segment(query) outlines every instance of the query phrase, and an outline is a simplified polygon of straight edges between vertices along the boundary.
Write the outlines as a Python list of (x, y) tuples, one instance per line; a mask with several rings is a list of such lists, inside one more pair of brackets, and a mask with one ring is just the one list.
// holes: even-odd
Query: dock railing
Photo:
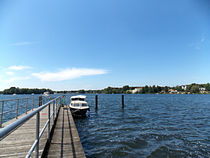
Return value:
[[(2, 124), (7, 121), (14, 118), (18, 119), (18, 116), (24, 113), (27, 114), (28, 111), (31, 110), (32, 110), (40, 105), (49, 101), (51, 99), (48, 97), (41, 96), (37, 95), (39, 96), (35, 96), (24, 98), (19, 98), (3, 100), (0, 100), (0, 128), (2, 128)], [(39, 98), (42, 97), (41, 99)]]
[[(4, 139), (7, 136), (14, 131), (19, 127), (24, 124), (24, 123), (35, 115), (36, 115), (36, 138), (27, 155), (26, 156), (27, 158), (31, 156), (34, 150), (35, 150), (35, 157), (38, 158), (39, 156), (39, 141), (47, 127), (48, 131), (47, 129), (48, 141), (50, 138), (50, 127), (51, 123), (50, 120), (53, 116), (53, 125), (54, 123), (54, 119), (57, 117), (60, 106), (61, 97), (60, 96), (56, 98), (55, 98), (35, 109), (31, 112), (21, 118), (18, 119), (12, 123), (3, 128), (0, 129), (0, 141)], [(41, 130), (41, 133), (40, 130), (40, 112), (47, 107), (48, 107), (48, 118), (45, 124)], [(51, 109), (51, 104), (53, 109), (52, 112), (52, 114), (50, 109), (50, 107)], [(36, 148), (36, 150), (34, 149)]]

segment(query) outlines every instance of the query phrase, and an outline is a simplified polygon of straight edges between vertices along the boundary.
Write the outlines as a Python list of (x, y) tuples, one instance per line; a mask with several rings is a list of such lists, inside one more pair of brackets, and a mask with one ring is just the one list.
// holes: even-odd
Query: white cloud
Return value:
[(23, 46), (30, 45), (38, 43), (39, 42), (34, 42), (22, 41), (24, 42), (19, 42), (8, 44), (11, 46)]
[(107, 73), (107, 71), (102, 69), (96, 69), (80, 68), (73, 68), (71, 69), (65, 69), (58, 72), (46, 72), (34, 73), (31, 75), (38, 78), (42, 81), (60, 81), (72, 79), (78, 78), (84, 76), (96, 75), (105, 74)]
[(11, 76), (14, 75), (14, 72), (9, 71), (7, 72), (6, 73), (6, 74)]
[(32, 67), (28, 66), (16, 65), (8, 67), (9, 70), (13, 70), (17, 71), (26, 69), (30, 69)]

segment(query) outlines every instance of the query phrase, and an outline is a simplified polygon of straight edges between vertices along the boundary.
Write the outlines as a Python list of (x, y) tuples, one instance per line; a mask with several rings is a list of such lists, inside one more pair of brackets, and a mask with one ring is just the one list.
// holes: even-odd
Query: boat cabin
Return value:
[(73, 96), (70, 98), (71, 102), (69, 106), (71, 111), (73, 115), (85, 115), (86, 113), (86, 111), (90, 110), (90, 109), (87, 102), (85, 101), (86, 97), (87, 96), (80, 95), (76, 95), (78, 96)]
[(79, 95), (77, 96), (73, 96), (71, 97), (71, 101), (85, 101), (86, 97), (87, 96)]

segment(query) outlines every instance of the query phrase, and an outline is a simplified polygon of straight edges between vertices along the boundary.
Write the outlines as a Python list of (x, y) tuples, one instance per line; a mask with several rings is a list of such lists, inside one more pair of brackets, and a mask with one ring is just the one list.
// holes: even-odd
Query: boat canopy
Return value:
[(72, 101), (77, 100), (79, 100), (84, 101), (86, 97), (87, 96), (82, 95), (78, 95), (76, 96), (72, 96), (71, 99)]

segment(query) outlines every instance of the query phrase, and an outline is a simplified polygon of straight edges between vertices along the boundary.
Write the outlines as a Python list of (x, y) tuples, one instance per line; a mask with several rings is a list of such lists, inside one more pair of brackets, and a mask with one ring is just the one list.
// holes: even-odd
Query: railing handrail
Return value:
[(3, 128), (0, 129), (0, 142), (3, 139), (17, 128), (23, 124), (28, 120), (34, 116), (34, 115), (42, 110), (53, 102), (57, 100), (59, 97), (60, 99), (60, 96), (56, 98), (52, 100), (51, 100), (43, 105), (39, 107), (35, 110), (19, 119), (18, 119), (12, 123)]
[[(0, 115), (0, 128), (2, 128), (2, 125), (4, 121), (3, 120), (3, 115), (9, 113), (7, 112), (12, 112), (16, 111), (16, 119), (18, 118), (19, 114), (18, 115), (19, 109), (20, 108), (25, 108), (25, 112), (27, 115), (28, 110), (32, 110), (33, 112), (34, 106), (34, 97), (35, 97), (34, 95), (28, 97), (16, 98), (10, 99), (0, 100), (0, 110), (1, 108)], [(8, 103), (11, 102), (17, 102), (13, 104), (16, 105), (16, 108), (11, 109), (13, 110), (9, 109), (8, 111), (8, 108), (6, 112), (4, 109), (4, 106)], [(31, 109), (28, 109), (28, 104), (30, 100), (32, 102)], [(37, 98), (38, 96), (38, 98), (42, 97), (47, 98), (47, 95), (46, 97), (41, 95), (36, 95)], [(20, 104), (24, 104), (24, 106), (20, 106)], [(49, 98), (52, 96), (48, 96)], [(40, 102), (40, 100), (37, 101)], [(42, 103), (44, 103), (43, 101)]]
[(26, 99), (30, 99), (34, 97), (34, 96), (39, 97), (40, 96), (47, 97), (49, 96), (37, 95), (33, 95), (29, 97), (19, 98), (8, 99), (0, 100), (0, 102), (1, 102), (5, 101), (3, 102), (7, 101), (5, 102), (10, 101), (20, 100), (24, 99), (22, 100)]
[(16, 98), (3, 100), (0, 100), (0, 102), (1, 102), (5, 101), (3, 102), (7, 101), (5, 102), (9, 101), (13, 101), (25, 99), (30, 99), (34, 97), (32, 95), (31, 97), (23, 98)]

